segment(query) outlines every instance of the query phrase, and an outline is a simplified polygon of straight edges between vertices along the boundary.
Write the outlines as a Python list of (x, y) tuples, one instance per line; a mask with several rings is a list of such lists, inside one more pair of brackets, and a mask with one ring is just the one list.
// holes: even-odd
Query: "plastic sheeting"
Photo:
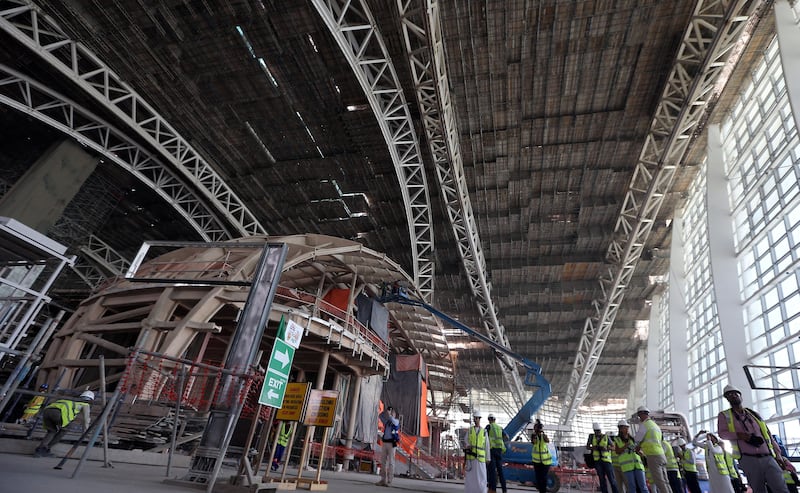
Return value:
[(357, 314), (356, 315), (357, 320), (377, 334), (383, 341), (389, 342), (388, 323), (389, 313), (383, 304), (361, 293), (356, 299)]
[[(427, 425), (423, 431), (421, 415), (426, 415), (426, 397), (422, 390), (427, 388), (423, 384), (426, 366), (420, 355), (397, 355), (391, 354), (390, 359), (392, 370), (389, 378), (383, 387), (382, 399), (385, 405), (394, 407), (400, 418), (402, 433), (417, 436), (429, 436)], [(399, 371), (399, 368), (406, 368), (408, 371)]]
[[(364, 448), (369, 444), (373, 450), (377, 441), (378, 419), (378, 411), (380, 398), (383, 386), (382, 376), (378, 375), (371, 376), (362, 378), (359, 398), (359, 402), (356, 409), (355, 432), (353, 437), (354, 443), (354, 448), (356, 448), (356, 442), (360, 443)], [(344, 406), (342, 424), (342, 436), (347, 436), (348, 432), (347, 427), (350, 417), (349, 415), (350, 411), (349, 406)]]

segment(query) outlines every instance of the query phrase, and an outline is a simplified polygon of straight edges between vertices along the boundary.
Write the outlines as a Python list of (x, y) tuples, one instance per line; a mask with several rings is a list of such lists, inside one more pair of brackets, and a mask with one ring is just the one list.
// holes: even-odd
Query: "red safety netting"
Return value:
[(175, 405), (181, 390), (181, 380), (183, 383), (182, 406), (199, 411), (208, 410), (212, 403), (231, 406), (243, 403), (251, 387), (252, 375), (235, 370), (225, 371), (219, 366), (140, 353), (130, 356), (123, 376), (120, 381), (121, 391), (137, 400)]

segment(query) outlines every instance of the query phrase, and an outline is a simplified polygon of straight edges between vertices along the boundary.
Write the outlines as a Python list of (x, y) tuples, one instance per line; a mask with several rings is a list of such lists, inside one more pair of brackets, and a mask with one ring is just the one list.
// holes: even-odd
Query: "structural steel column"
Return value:
[(0, 200), (0, 216), (10, 217), (43, 234), (47, 234), (52, 227), (62, 215), (66, 207), (98, 165), (98, 158), (92, 156), (71, 140), (64, 140), (48, 149), (27, 171)]
[(789, 101), (796, 127), (800, 130), (800, 20), (797, 13), (790, 5), (788, 0), (775, 0), (774, 8), (779, 51)]
[(349, 417), (345, 439), (345, 453), (343, 463), (343, 470), (348, 472), (350, 463), (353, 458), (352, 448), (357, 412), (359, 405), (360, 393), (363, 377), (355, 374), (351, 376), (350, 394), (349, 398), (350, 402)]
[(669, 346), (673, 400), (675, 411), (689, 415), (688, 360), (687, 342), (688, 338), (688, 312), (686, 302), (686, 280), (685, 257), (683, 238), (683, 210), (678, 210), (674, 216), (672, 223), (672, 231), (670, 255), (669, 290), (669, 329), (670, 333)]
[(735, 250), (733, 224), (729, 203), (720, 128), (718, 124), (708, 126), (707, 161), (707, 203), (709, 252), (711, 267), (711, 276), (716, 302), (722, 341), (728, 373), (729, 382), (742, 390), (742, 395), (745, 402), (752, 402), (748, 382), (742, 367), (749, 362), (745, 341), (745, 329), (742, 315), (743, 307), (739, 289), (738, 265)]

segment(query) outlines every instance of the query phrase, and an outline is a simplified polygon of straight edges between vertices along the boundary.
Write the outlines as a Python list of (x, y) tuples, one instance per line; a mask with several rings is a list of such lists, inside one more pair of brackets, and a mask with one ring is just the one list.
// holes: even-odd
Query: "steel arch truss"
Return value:
[(588, 387), (621, 303), (664, 199), (672, 184), (675, 173), (703, 119), (709, 100), (715, 96), (715, 87), (729, 60), (738, 57), (734, 49), (748, 26), (752, 14), (766, 2), (742, 0), (699, 0), (696, 6), (658, 105), (615, 226), (615, 239), (610, 246), (606, 257), (613, 265), (600, 280), (603, 298), (592, 301), (596, 314), (586, 320), (573, 368), (561, 418), (562, 424), (568, 424), (587, 395)]
[(1, 0), (0, 5), (0, 28), (20, 42), (77, 85), (97, 102), (113, 114), (141, 139), (159, 152), (160, 158), (174, 166), (190, 183), (205, 195), (205, 200), (214, 205), (220, 215), (242, 236), (265, 234), (264, 228), (216, 172), (163, 117), (96, 56), (85, 47), (72, 39), (58, 26), (54, 20), (43, 14), (37, 6), (28, 0)]
[(203, 197), (199, 196), (176, 175), (137, 145), (126, 139), (123, 134), (82, 107), (5, 66), (0, 63), (0, 102), (19, 111), (29, 115), (59, 130), (101, 154), (107, 159), (122, 167), (152, 189), (168, 203), (207, 241), (220, 241), (232, 237), (205, 204)]
[[(493, 341), (508, 348), (509, 344), (504, 328), (499, 322), (497, 312), (492, 300), (481, 243), (469, 196), (460, 149), (457, 120), (450, 94), (437, 0), (396, 0), (419, 108), (440, 187), (460, 256), (481, 315), (485, 331)], [(502, 372), (519, 407), (526, 402), (524, 389), (515, 360), (502, 353), (495, 353), (509, 371)]]
[(373, 18), (364, 0), (311, 0), (314, 6), (336, 41), (358, 80), (375, 115), (393, 161), (401, 187), (412, 244), (415, 283), (425, 302), (431, 303), (434, 288), (433, 233), (430, 203), (423, 161), (412, 118), (395, 70)]

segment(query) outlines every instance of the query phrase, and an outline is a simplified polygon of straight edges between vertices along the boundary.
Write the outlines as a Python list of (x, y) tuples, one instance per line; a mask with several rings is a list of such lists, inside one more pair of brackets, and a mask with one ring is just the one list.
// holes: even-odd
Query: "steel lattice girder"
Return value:
[(123, 257), (110, 246), (94, 235), (89, 235), (87, 242), (80, 247), (81, 252), (92, 261), (96, 263), (113, 276), (124, 276), (130, 266), (131, 262)]
[(130, 173), (143, 183), (152, 189), (168, 203), (207, 241), (220, 241), (232, 237), (192, 188), (188, 186), (172, 171), (148, 154), (140, 147), (126, 139), (123, 134), (82, 107), (5, 66), (0, 64), (0, 102), (29, 115), (59, 130), (98, 152)]
[(415, 283), (425, 301), (431, 303), (434, 289), (433, 234), (431, 210), (424, 166), (412, 118), (395, 70), (370, 11), (364, 1), (311, 0), (350, 65), (374, 113), (391, 155), (400, 184), (411, 238)]
[(164, 160), (172, 165), (191, 183), (197, 188), (241, 236), (265, 234), (265, 229), (217, 173), (205, 160), (164, 118), (96, 56), (84, 46), (70, 38), (52, 19), (40, 12), (39, 8), (28, 0), (6, 0), (2, 3), (16, 6), (0, 10), (0, 28), (28, 48), (77, 85), (97, 102), (127, 125), (128, 129), (156, 149)]
[[(439, 14), (438, 2), (434, 0), (398, 0), (397, 4), (419, 108), (449, 219), (457, 244), (460, 257), (483, 320), (485, 331), (492, 340), (508, 348), (509, 344), (503, 327), (499, 322), (497, 312), (492, 300), (480, 238), (472, 208), (461, 155), (457, 120), (450, 94)], [(509, 371), (503, 372), (518, 407), (526, 402), (524, 388), (514, 360), (504, 353), (495, 353)]]
[(665, 197), (669, 191), (676, 171), (706, 111), (707, 106), (734, 47), (738, 43), (753, 13), (768, 2), (757, 2), (721, 0), (700, 0), (696, 6), (659, 102), (615, 227), (615, 239), (607, 251), (607, 259), (614, 264), (600, 280), (603, 297), (592, 302), (597, 314), (586, 319), (560, 420), (564, 424), (568, 424), (587, 395), (589, 385), (628, 285)]

